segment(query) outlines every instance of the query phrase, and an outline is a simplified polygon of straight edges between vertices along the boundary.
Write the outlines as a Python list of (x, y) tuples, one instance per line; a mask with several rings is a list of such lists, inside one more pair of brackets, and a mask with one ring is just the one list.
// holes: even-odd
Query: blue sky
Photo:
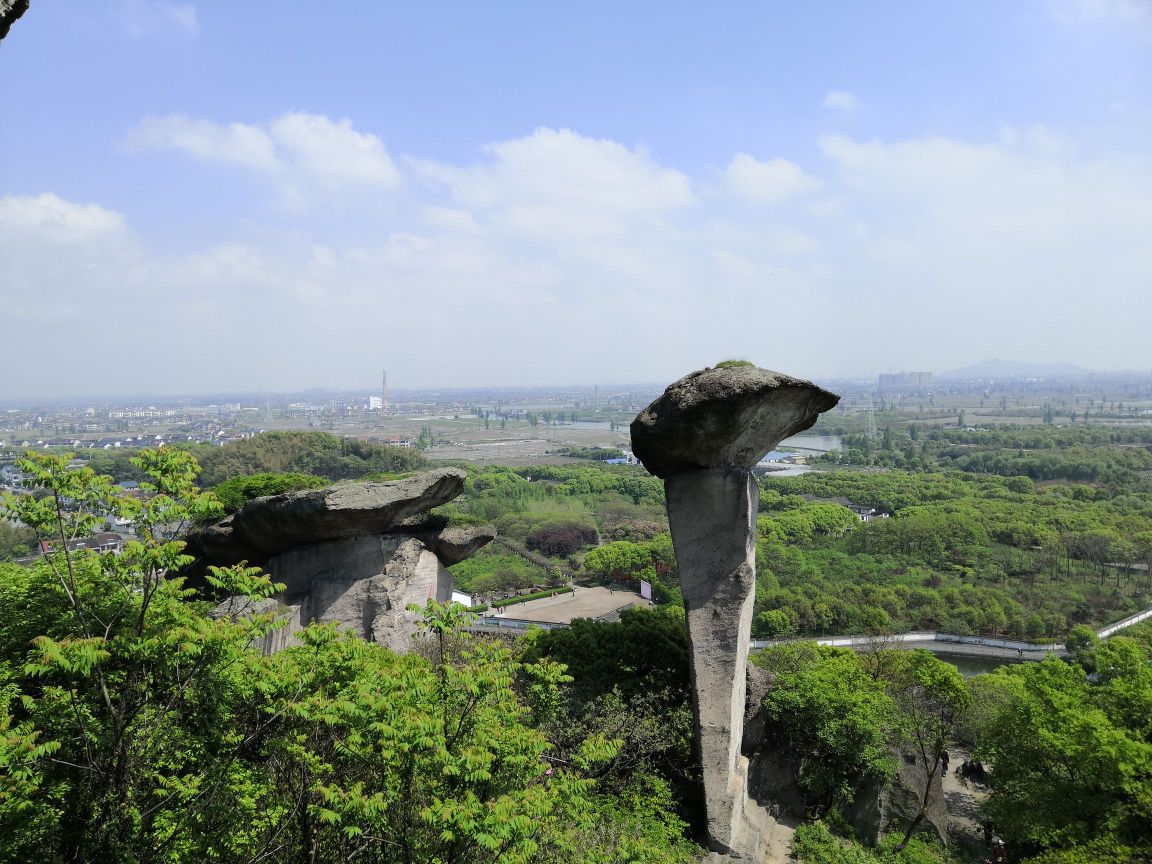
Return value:
[(1152, 286), (1152, 8), (1151, 0), (1030, 0), (952, 3), (356, 3), (301, 3), (36, 0), (0, 46), (5, 95), (0, 124), (0, 293), (5, 315), (0, 398), (150, 391), (177, 392), (372, 386), (384, 365), (397, 386), (659, 382), (731, 355), (803, 376), (864, 376), (905, 367), (941, 371), (988, 357), (1071, 361), (1096, 369), (1147, 368)]

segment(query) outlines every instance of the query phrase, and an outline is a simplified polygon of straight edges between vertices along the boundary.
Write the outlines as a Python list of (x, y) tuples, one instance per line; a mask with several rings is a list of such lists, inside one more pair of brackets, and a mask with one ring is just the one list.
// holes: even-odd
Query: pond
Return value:
[(839, 436), (823, 435), (805, 435), (801, 434), (784, 440), (777, 446), (793, 449), (817, 452), (827, 452), (842, 449), (842, 440)]
[(955, 655), (938, 652), (934, 652), (938, 658), (955, 666), (964, 678), (970, 678), (982, 674), (989, 673), (1002, 666), (1015, 663), (1019, 661), (990, 657), (979, 657), (967, 655)]

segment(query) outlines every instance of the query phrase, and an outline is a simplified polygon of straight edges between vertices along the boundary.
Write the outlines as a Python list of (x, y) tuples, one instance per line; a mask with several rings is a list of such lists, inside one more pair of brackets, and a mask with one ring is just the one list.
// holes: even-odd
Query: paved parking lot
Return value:
[(568, 624), (575, 618), (597, 618), (630, 605), (652, 606), (651, 602), (634, 593), (621, 591), (612, 592), (604, 587), (577, 587), (574, 593), (545, 598), (507, 607), (500, 617), (531, 621)]

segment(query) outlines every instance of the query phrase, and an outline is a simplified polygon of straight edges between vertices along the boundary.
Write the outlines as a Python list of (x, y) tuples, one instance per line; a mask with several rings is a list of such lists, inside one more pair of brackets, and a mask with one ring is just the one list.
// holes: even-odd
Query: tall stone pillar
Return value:
[(755, 547), (759, 489), (750, 469), (782, 439), (812, 426), (819, 413), (833, 407), (840, 398), (808, 382), (746, 364), (701, 370), (675, 382), (631, 423), (633, 451), (650, 472), (665, 479), (666, 503), (685, 605), (692, 664), (693, 703), (697, 751), (702, 768), (709, 844), (717, 858), (760, 864), (773, 821), (747, 794), (747, 759), (741, 754), (750, 630), (755, 591)]

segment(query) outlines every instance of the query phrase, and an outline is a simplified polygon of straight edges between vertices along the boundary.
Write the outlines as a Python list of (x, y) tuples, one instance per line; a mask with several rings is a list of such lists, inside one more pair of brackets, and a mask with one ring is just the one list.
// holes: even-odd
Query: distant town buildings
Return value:
[(933, 372), (914, 372), (904, 371), (895, 373), (881, 373), (878, 377), (878, 389), (882, 391), (901, 391), (922, 389), (931, 386), (933, 378)]

